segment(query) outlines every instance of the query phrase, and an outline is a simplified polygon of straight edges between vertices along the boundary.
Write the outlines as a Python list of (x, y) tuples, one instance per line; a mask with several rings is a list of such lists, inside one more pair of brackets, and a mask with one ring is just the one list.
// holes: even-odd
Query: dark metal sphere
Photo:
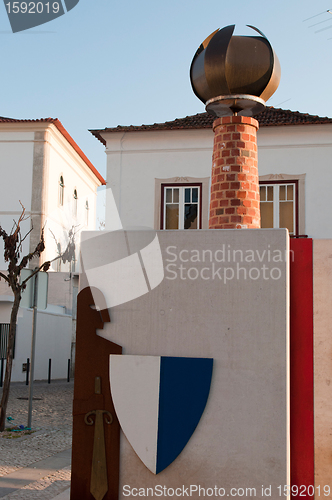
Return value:
[[(247, 115), (253, 114), (248, 105), (248, 97), (253, 96), (253, 107), (257, 106), (257, 102), (262, 100), (264, 109), (264, 102), (268, 100), (278, 87), (280, 79), (280, 65), (278, 59), (266, 37), (257, 28), (250, 26), (259, 35), (247, 36), (233, 36), (235, 24), (214, 32), (201, 44), (192, 61), (190, 71), (190, 77), (193, 90), (197, 97), (204, 103), (215, 102), (218, 97), (222, 101), (221, 108), (233, 96), (237, 96), (236, 104), (234, 108), (229, 103), (229, 111), (218, 115), (237, 113)], [(246, 98), (245, 111), (241, 106), (241, 94)], [(215, 109), (211, 114), (216, 114)]]

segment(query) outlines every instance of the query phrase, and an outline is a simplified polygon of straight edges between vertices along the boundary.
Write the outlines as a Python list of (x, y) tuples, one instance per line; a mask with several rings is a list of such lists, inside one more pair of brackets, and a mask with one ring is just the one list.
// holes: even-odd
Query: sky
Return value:
[(1, 63), (1, 84), (2, 94), (0, 116), (22, 119), (58, 118), (102, 175), (106, 176), (106, 158), (103, 145), (87, 130), (133, 124), (137, 125), (168, 121), (205, 111), (204, 106), (192, 92), (189, 76), (189, 70), (192, 59), (201, 42), (216, 29), (235, 23), (239, 34), (246, 24), (254, 25), (266, 35), (278, 56), (281, 66), (280, 86), (267, 105), (316, 115), (332, 117), (331, 79), (332, 75), (332, 15), (327, 12), (332, 5), (323, 0), (278, 0), (271, 2), (260, 0), (240, 0), (226, 2), (222, 0), (169, 0), (165, 1), (137, 0), (82, 0), (66, 14), (41, 26), (17, 33), (12, 33), (4, 2), (0, 7), (0, 42), (2, 46)]

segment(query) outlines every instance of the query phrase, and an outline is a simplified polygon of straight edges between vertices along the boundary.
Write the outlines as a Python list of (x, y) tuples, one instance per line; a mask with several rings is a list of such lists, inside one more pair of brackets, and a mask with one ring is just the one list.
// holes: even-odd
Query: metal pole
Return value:
[(27, 358), (26, 371), (26, 385), (29, 385), (29, 379), (30, 363), (30, 358)]
[(72, 360), (68, 359), (68, 363), (67, 376), (67, 382), (70, 382), (70, 361)]
[(1, 358), (1, 362), (0, 377), (0, 387), (4, 386), (3, 385), (3, 379), (4, 363), (4, 358)]
[(52, 383), (51, 382), (51, 359), (49, 359), (48, 374), (48, 384)]
[(29, 394), (28, 417), (28, 428), (31, 428), (32, 412), (33, 387), (34, 373), (35, 349), (36, 334), (37, 312), (37, 305), (38, 283), (38, 274), (37, 272), (34, 278), (35, 282), (34, 290), (33, 311), (33, 324), (32, 331), (31, 352), (30, 375)]

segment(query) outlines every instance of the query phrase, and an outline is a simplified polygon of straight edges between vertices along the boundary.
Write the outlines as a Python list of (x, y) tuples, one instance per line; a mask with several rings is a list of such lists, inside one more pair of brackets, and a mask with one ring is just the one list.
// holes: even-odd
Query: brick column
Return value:
[(212, 161), (212, 171), (209, 229), (260, 228), (260, 208), (259, 183), (257, 161), (257, 144), (256, 133), (259, 126), (258, 121), (249, 117), (231, 116), (216, 119), (213, 124), (214, 136), (214, 145)]

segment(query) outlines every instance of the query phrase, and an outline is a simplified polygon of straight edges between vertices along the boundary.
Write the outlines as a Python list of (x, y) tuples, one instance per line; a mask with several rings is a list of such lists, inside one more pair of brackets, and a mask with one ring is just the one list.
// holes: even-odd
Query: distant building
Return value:
[[(44, 228), (46, 250), (41, 255), (39, 263), (53, 259), (66, 249), (70, 231), (75, 231), (75, 254), (71, 262), (64, 263), (59, 259), (53, 262), (49, 278), (48, 307), (45, 312), (41, 312), (37, 333), (36, 378), (47, 378), (47, 366), (49, 358), (53, 359), (53, 377), (66, 378), (67, 359), (74, 357), (76, 321), (76, 299), (78, 282), (80, 231), (95, 229), (97, 188), (106, 182), (82, 151), (58, 119), (20, 120), (0, 117), (0, 170), (2, 177), (2, 187), (0, 201), (0, 225), (9, 232), (23, 211), (20, 203), (24, 206), (27, 218), (22, 224), (22, 237), (34, 228), (23, 242), (22, 255), (27, 254), (34, 249), (39, 240), (41, 229)], [(22, 309), (18, 323), (12, 380), (23, 380), (25, 376), (21, 368), (30, 354), (31, 330), (31, 311)], [(11, 292), (6, 283), (0, 281), (0, 358), (5, 357), (7, 333), (12, 300)], [(0, 251), (0, 270), (6, 270), (7, 266)], [(30, 267), (35, 267), (39, 262), (32, 262)]]
[[(26, 209), (26, 215), (32, 217), (23, 224), (23, 231), (29, 232), (31, 223), (34, 229), (24, 243), (24, 252), (32, 250), (39, 240), (41, 228), (45, 226), (45, 238), (46, 250), (41, 257), (42, 261), (51, 259), (65, 250), (68, 239), (68, 232), (72, 228), (77, 232), (75, 257), (71, 265), (63, 266), (59, 260), (53, 266), (53, 270), (70, 271), (77, 271), (77, 262), (79, 254), (79, 232), (84, 229), (95, 229), (97, 187), (105, 183), (105, 181), (62, 125), (58, 119), (19, 120), (0, 117), (0, 165), (3, 181), (0, 202), (0, 224), (10, 231), (14, 220), (18, 218), (21, 212), (20, 201)], [(0, 254), (0, 268), (4, 269), (3, 259)]]

